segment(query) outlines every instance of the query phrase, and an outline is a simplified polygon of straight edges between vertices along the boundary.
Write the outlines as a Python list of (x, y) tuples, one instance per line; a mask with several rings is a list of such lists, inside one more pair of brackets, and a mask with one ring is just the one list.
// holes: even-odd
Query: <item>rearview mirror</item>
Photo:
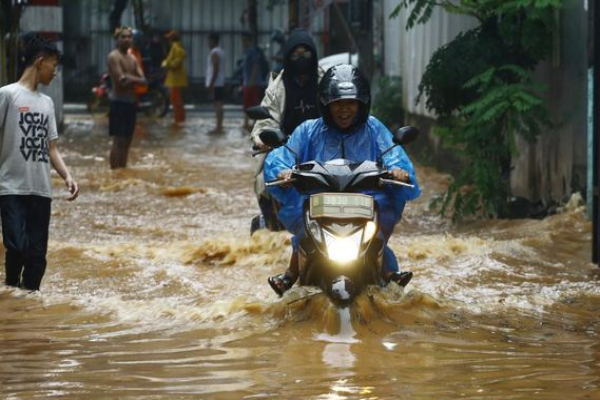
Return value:
[(405, 126), (394, 131), (392, 140), (393, 140), (394, 145), (383, 152), (378, 158), (377, 163), (382, 164), (383, 156), (399, 145), (403, 146), (416, 140), (419, 134), (419, 130), (417, 128), (409, 126)]
[(266, 145), (273, 148), (279, 147), (285, 144), (287, 140), (287, 135), (280, 130), (276, 129), (263, 129), (259, 135), (262, 142)]
[(252, 107), (246, 108), (245, 111), (247, 115), (250, 119), (257, 120), (272, 119), (272, 117), (269, 111), (266, 107), (260, 106), (254, 106)]
[(417, 128), (410, 126), (406, 126), (396, 130), (393, 134), (393, 142), (398, 145), (404, 145), (412, 142), (417, 139), (419, 135), (419, 131)]

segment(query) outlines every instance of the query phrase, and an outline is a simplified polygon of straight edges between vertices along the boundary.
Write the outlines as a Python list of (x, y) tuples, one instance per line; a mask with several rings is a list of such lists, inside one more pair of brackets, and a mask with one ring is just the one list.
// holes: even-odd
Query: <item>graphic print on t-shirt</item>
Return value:
[(31, 112), (28, 107), (19, 107), (19, 124), (21, 135), (20, 151), (25, 160), (29, 162), (38, 162), (49, 163), (49, 142), (48, 138), (49, 132), (49, 116), (38, 112)]

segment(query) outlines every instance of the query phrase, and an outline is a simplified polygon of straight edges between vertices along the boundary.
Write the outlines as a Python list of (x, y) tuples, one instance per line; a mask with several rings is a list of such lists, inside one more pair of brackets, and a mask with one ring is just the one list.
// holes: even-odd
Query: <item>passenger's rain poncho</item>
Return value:
[[(307, 121), (297, 127), (287, 142), (287, 146), (297, 154), (298, 160), (286, 147), (280, 147), (270, 152), (265, 161), (264, 168), (265, 181), (273, 181), (281, 171), (292, 168), (297, 162), (317, 161), (323, 162), (341, 158), (358, 162), (367, 160), (376, 161), (384, 151), (393, 146), (392, 136), (389, 130), (375, 117), (370, 116), (365, 124), (350, 133), (343, 133), (326, 125), (322, 118)], [(383, 163), (389, 170), (400, 168), (408, 172), (414, 188), (395, 185), (384, 185), (382, 191), (364, 193), (374, 196), (379, 208), (380, 216), (380, 229), (387, 243), (395, 225), (401, 218), (406, 202), (417, 198), (421, 192), (416, 179), (412, 163), (402, 148), (398, 146), (383, 156)], [(304, 236), (303, 211), (304, 197), (295, 188), (269, 187), (270, 192), (281, 205), (278, 217), (289, 232), (299, 237)]]

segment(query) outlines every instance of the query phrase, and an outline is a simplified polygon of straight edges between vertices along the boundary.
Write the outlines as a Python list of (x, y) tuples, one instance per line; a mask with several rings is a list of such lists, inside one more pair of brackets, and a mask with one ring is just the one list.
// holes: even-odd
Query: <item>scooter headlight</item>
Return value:
[(368, 221), (365, 226), (364, 230), (364, 234), (362, 239), (362, 243), (365, 244), (369, 242), (372, 239), (376, 232), (377, 228), (377, 224), (373, 221)]
[(345, 237), (338, 237), (326, 230), (323, 231), (329, 258), (333, 261), (343, 264), (348, 263), (357, 259), (359, 254), (363, 233), (362, 229), (349, 236)]

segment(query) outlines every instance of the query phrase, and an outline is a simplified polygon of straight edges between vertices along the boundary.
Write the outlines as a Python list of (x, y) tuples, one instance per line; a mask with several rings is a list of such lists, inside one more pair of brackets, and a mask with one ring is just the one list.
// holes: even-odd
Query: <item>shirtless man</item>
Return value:
[(137, 107), (135, 95), (134, 84), (145, 84), (146, 80), (141, 68), (134, 56), (128, 52), (133, 40), (131, 27), (121, 27), (116, 30), (114, 35), (117, 39), (117, 48), (110, 52), (107, 60), (109, 73), (112, 84), (112, 89), (110, 99), (109, 124), (109, 134), (113, 139), (110, 155), (110, 169), (122, 168), (126, 167), (129, 149), (131, 144), (135, 128)]

